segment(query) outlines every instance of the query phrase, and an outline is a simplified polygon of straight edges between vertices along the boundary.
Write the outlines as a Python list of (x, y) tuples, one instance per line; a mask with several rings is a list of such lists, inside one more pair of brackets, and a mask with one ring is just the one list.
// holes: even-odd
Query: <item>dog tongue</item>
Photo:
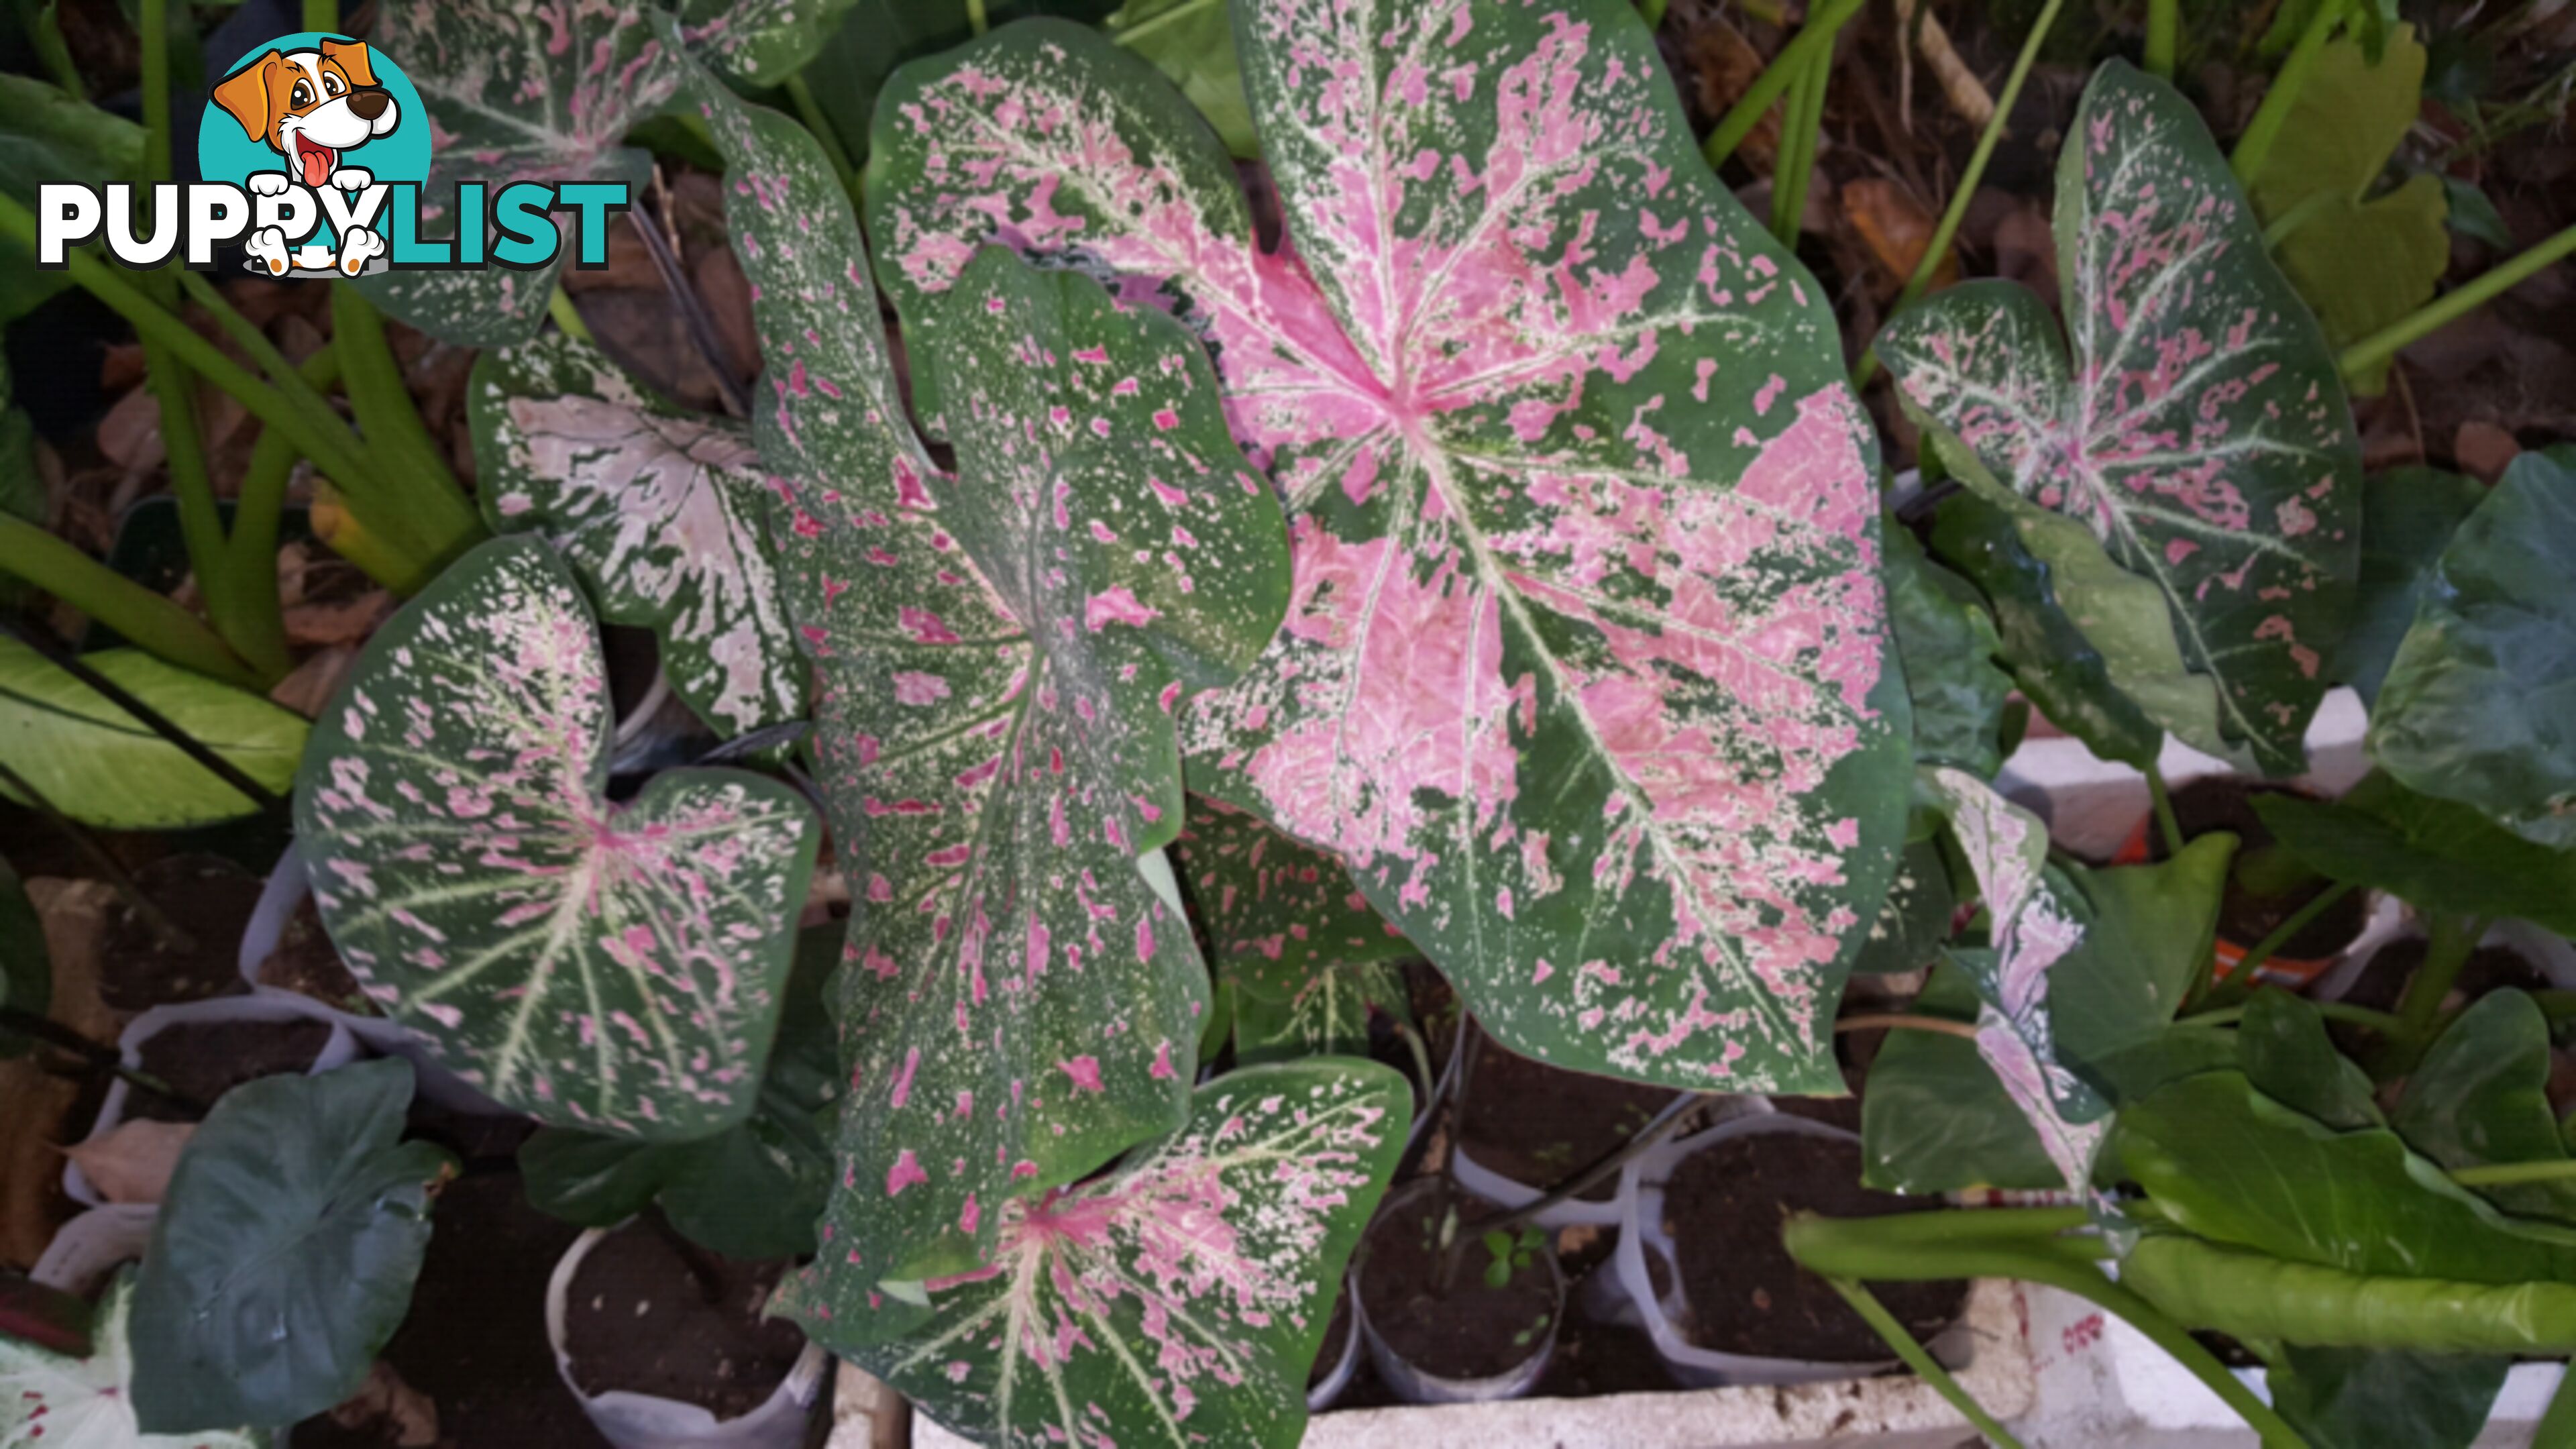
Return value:
[(326, 150), (305, 149), (299, 151), (299, 159), (302, 165), (303, 181), (306, 186), (318, 189), (324, 186), (327, 181), (332, 153)]

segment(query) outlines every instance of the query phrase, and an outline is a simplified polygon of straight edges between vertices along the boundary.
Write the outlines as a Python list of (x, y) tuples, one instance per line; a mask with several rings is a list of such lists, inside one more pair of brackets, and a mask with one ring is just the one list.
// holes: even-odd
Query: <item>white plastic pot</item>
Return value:
[[(1348, 1283), (1356, 1339), (1365, 1339), (1372, 1363), (1384, 1385), (1407, 1403), (1429, 1405), (1479, 1403), (1519, 1398), (1537, 1381), (1552, 1359), (1565, 1313), (1566, 1295), (1562, 1269), (1552, 1250), (1535, 1259), (1545, 1265), (1555, 1294), (1544, 1333), (1527, 1359), (1500, 1374), (1474, 1379), (1449, 1378), (1420, 1369), (1387, 1344), (1369, 1319), (1364, 1288), (1365, 1242), (1349, 1274)], [(1391, 1192), (1378, 1209), (1381, 1216), (1400, 1211), (1407, 1198), (1420, 1196), (1440, 1186), (1437, 1178), (1423, 1178)]]
[[(1544, 1196), (1547, 1189), (1532, 1186), (1475, 1162), (1461, 1144), (1453, 1148), (1452, 1171), (1460, 1187), (1509, 1209), (1518, 1209)], [(1569, 1199), (1539, 1213), (1533, 1220), (1535, 1225), (1550, 1231), (1573, 1225), (1608, 1226), (1622, 1221), (1624, 1207), (1617, 1191), (1602, 1201)]]
[[(1359, 1361), (1362, 1337), (1354, 1304), (1342, 1349), (1332, 1370), (1307, 1390), (1306, 1401), (1310, 1412), (1329, 1408), (1347, 1388), (1354, 1375)], [(1345, 1275), (1344, 1292), (1346, 1296), (1356, 1293), (1351, 1277)]]
[(259, 969), (278, 948), (286, 928), (311, 892), (308, 875), (299, 850), (291, 843), (268, 878), (260, 900), (244, 930), (237, 963), (240, 976), (258, 999), (286, 998), (311, 1005), (379, 1055), (403, 1057), (414, 1065), (417, 1090), (423, 1099), (450, 1111), (469, 1116), (517, 1115), (443, 1065), (421, 1039), (390, 1018), (346, 1012), (291, 991), (260, 983)]
[[(315, 1076), (359, 1058), (363, 1047), (345, 1026), (341, 1015), (294, 993), (274, 992), (247, 996), (231, 996), (152, 1008), (133, 1018), (119, 1038), (122, 1065), (129, 1070), (140, 1069), (142, 1045), (166, 1029), (190, 1023), (318, 1021), (330, 1026), (330, 1034), (306, 1074)], [(84, 1143), (102, 1139), (123, 1121), (133, 1087), (122, 1077), (111, 1085), (97, 1121)], [(76, 1163), (66, 1162), (63, 1181), (66, 1194), (86, 1207), (100, 1207), (105, 1202)]]
[(33, 1281), (88, 1299), (94, 1299), (108, 1277), (123, 1265), (141, 1260), (147, 1249), (158, 1214), (157, 1204), (111, 1204), (87, 1209), (63, 1224), (29, 1273)]
[(587, 1397), (574, 1379), (566, 1343), (567, 1298), (580, 1265), (595, 1245), (618, 1228), (586, 1230), (563, 1255), (550, 1278), (545, 1301), (546, 1328), (561, 1378), (600, 1433), (619, 1449), (797, 1449), (802, 1445), (831, 1361), (820, 1345), (809, 1340), (782, 1383), (760, 1407), (738, 1418), (719, 1420), (703, 1406), (622, 1390)]

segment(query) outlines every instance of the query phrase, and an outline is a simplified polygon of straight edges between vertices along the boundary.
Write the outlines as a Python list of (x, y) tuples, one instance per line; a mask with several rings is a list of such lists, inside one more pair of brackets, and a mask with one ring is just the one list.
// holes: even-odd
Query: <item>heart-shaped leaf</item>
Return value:
[(677, 7), (684, 37), (691, 54), (722, 75), (750, 89), (767, 89), (784, 83), (813, 60), (854, 0), (681, 0)]
[(2446, 546), (2384, 682), (2371, 720), (2370, 751), (2391, 775), (2420, 792), (2469, 805), (2525, 839), (2563, 850), (2576, 850), (2576, 732), (2569, 729), (2568, 695), (2576, 680), (2576, 490), (2576, 447), (2520, 456)]
[(355, 1392), (406, 1313), (431, 1233), (430, 1191), (456, 1168), (455, 1158), (432, 1143), (400, 1141), (415, 1084), (411, 1063), (392, 1057), (317, 1074), (262, 1077), (225, 1093), (193, 1135), (164, 1196), (134, 1297), (135, 1411), (144, 1427), (167, 1434), (226, 1422), (284, 1426), (327, 1410)]
[(483, 355), (476, 363), (471, 394), (480, 497), (494, 531), (536, 529), (562, 550), (610, 622), (654, 627), (671, 687), (704, 720), (728, 737), (805, 715), (807, 673), (786, 619), (766, 523), (766, 493), (748, 430), (724, 419), (697, 416), (661, 402), (587, 342), (552, 334)]
[(2203, 679), (2194, 699), (2141, 701), (2160, 722), (2206, 750), (2244, 744), (2267, 772), (2294, 773), (2304, 761), (2303, 733), (2327, 684), (2320, 667), (2347, 619), (2358, 544), (2359, 448), (2336, 363), (2314, 318), (2265, 254), (2259, 227), (2197, 111), (2170, 87), (2115, 59), (2095, 74), (2060, 157), (2055, 225), (2073, 359), (2039, 299), (2013, 282), (1989, 281), (1949, 289), (1894, 319), (1876, 344), (1910, 404), (1928, 418), (1957, 473), (2000, 498), (2062, 513), (2083, 523), (2119, 568), (2153, 584), (2169, 608), (2182, 659)]
[(1206, 977), (1186, 924), (1139, 874), (1137, 857), (1176, 838), (1184, 808), (1171, 714), (1183, 695), (1233, 679), (1274, 632), (1289, 591), (1279, 505), (1233, 444), (1206, 357), (1184, 328), (1157, 311), (1120, 308), (1097, 283), (1070, 273), (1040, 274), (998, 248), (969, 269), (955, 305), (906, 334), (915, 369), (946, 395), (962, 473), (941, 474), (903, 421), (854, 217), (817, 147), (798, 127), (700, 80), (692, 92), (729, 167), (728, 216), (752, 284), (770, 394), (756, 418), (763, 461), (780, 480), (778, 537), (792, 614), (822, 673), (814, 751), (857, 907), (835, 998), (852, 1085), (822, 1263), (849, 1337), (878, 1284), (971, 1268), (988, 1257), (1006, 1201), (1080, 1179), (1135, 1141), (1169, 1129), (1187, 1109), (1190, 1058), (1208, 1007)]
[(170, 1434), (144, 1433), (137, 1426), (134, 1407), (135, 1367), (130, 1342), (136, 1289), (133, 1269), (125, 1269), (113, 1279), (91, 1322), (92, 1352), (78, 1359), (20, 1339), (0, 1335), (0, 1443), (37, 1449), (267, 1449), (268, 1434), (251, 1427)]
[(1901, 681), (1887, 668), (1871, 433), (1849, 394), (1824, 297), (1701, 162), (1646, 29), (1620, 0), (1547, 7), (1282, 0), (1239, 16), (1239, 54), (1292, 249), (1260, 253), (1225, 148), (1152, 68), (1083, 30), (1029, 22), (897, 75), (880, 107), (868, 193), (881, 277), (909, 320), (932, 316), (963, 261), (988, 239), (1118, 277), (1125, 294), (1175, 305), (1215, 348), (1236, 432), (1290, 499), (1298, 588), (1286, 628), (1244, 682), (1184, 718), (1194, 784), (1346, 859), (1363, 893), (1447, 973), (1505, 1046), (1561, 1066), (1696, 1088), (1840, 1090), (1825, 1022), (1902, 842), (1906, 718)]
[(450, 1068), (501, 1102), (551, 1123), (671, 1141), (706, 1136), (748, 1115), (763, 1075), (817, 841), (813, 812), (789, 786), (738, 770), (698, 769), (664, 772), (624, 805), (605, 799), (611, 717), (597, 626), (564, 561), (542, 540), (523, 537), (490, 541), (450, 568), (376, 633), (348, 683), (318, 724), (296, 791), (296, 822), (323, 921), (347, 966), (386, 1012), (426, 1039)]
[[(0, 636), (0, 759), (62, 813), (87, 824), (126, 830), (175, 829), (238, 818), (256, 812), (261, 805), (152, 730), (118, 704), (15, 638)], [(84, 663), (176, 724), (264, 786), (281, 791), (293, 778), (309, 732), (304, 719), (264, 698), (174, 666), (131, 648), (119, 648), (83, 656)], [(0, 799), (23, 803), (12, 787), (0, 783)]]
[[(2413, 1149), (2450, 1169), (2509, 1163), (2561, 1163), (2570, 1158), (2547, 1089), (2553, 1066), (2550, 1024), (2529, 994), (2502, 989), (2471, 1003), (2429, 1048), (2410, 1075), (2389, 1123)], [(2564, 1220), (2576, 1219), (2576, 1186), (2564, 1180), (2481, 1186), (2480, 1193), (2505, 1211)]]
[(2372, 474), (2364, 480), (2363, 540), (2353, 618), (2330, 667), (2330, 677), (2352, 686), (2366, 704), (2374, 704), (2440, 557), (2462, 521), (2485, 499), (2489, 490), (2475, 479), (2432, 468), (2402, 467)]
[(2496, 918), (2524, 918), (2563, 934), (2576, 934), (2576, 856), (2519, 839), (2468, 807), (2414, 792), (2376, 771), (2336, 802), (2313, 801), (2282, 793), (2256, 796), (2254, 808), (2277, 839), (2310, 867), (2336, 881), (2387, 892), (2423, 909)]
[(1230, 7), (1215, 0), (1127, 0), (1103, 25), (1118, 43), (1157, 65), (1195, 106), (1235, 156), (1258, 158), (1259, 143), (1237, 56)]
[(1277, 832), (1250, 815), (1201, 798), (1193, 800), (1177, 852), (1180, 872), (1190, 884), (1197, 917), (1206, 926), (1219, 979), (1232, 985), (1237, 1059), (1245, 1062), (1339, 1052), (1366, 1055), (1372, 1011), (1411, 1020), (1399, 961), (1417, 954), (1401, 936), (1369, 907), (1340, 863)]
[[(1349, 1257), (1400, 1155), (1411, 1096), (1399, 1075), (1373, 1063), (1333, 1059), (1244, 1068), (1198, 1091), (1184, 1125), (1093, 1184), (1009, 1204), (991, 1263), (929, 1286), (930, 1319), (902, 1340), (843, 1350), (951, 1429), (997, 1447), (1167, 1441), (1287, 1449), (1304, 1431), (1306, 1379)], [(811, 1269), (782, 1284), (778, 1301), (829, 1342), (840, 1300), (828, 1276)]]

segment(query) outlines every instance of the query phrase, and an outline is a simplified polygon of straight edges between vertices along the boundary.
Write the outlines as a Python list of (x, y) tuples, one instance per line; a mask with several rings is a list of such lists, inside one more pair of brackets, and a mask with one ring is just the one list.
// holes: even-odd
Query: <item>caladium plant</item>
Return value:
[(750, 1113), (767, 1060), (817, 842), (814, 812), (789, 786), (738, 770), (666, 771), (623, 805), (605, 799), (611, 715), (597, 625), (566, 564), (538, 538), (495, 539), (453, 565), (375, 635), (346, 686), (316, 726), (296, 788), (295, 820), (322, 919), (348, 968), (386, 1013), (426, 1039), (448, 1066), (498, 1100), (549, 1123), (665, 1140), (705, 1137)]
[(255, 1428), (148, 1435), (139, 1429), (133, 1404), (134, 1367), (129, 1338), (135, 1292), (134, 1270), (126, 1269), (113, 1279), (90, 1324), (91, 1352), (79, 1357), (0, 1334), (0, 1444), (46, 1449), (266, 1449), (270, 1437)]
[(470, 394), (482, 510), (495, 531), (540, 530), (564, 553), (609, 621), (654, 628), (672, 690), (718, 732), (731, 737), (805, 715), (807, 674), (787, 623), (766, 523), (766, 494), (747, 427), (726, 419), (695, 415), (658, 399), (591, 344), (556, 334), (484, 354), (476, 363)]
[[(1399, 1075), (1372, 1062), (1322, 1059), (1241, 1069), (1199, 1090), (1184, 1124), (1093, 1183), (1007, 1204), (992, 1260), (975, 1270), (925, 1284), (930, 1316), (902, 1339), (843, 1350), (943, 1423), (988, 1445), (1050, 1446), (1128, 1441), (1290, 1447), (1303, 1435), (1307, 1368), (1319, 1347), (1343, 1270), (1402, 1148), (1411, 1095)], [(830, 1342), (844, 1302), (824, 1266), (836, 1253), (828, 1241), (816, 1266), (782, 1284), (779, 1301)]]
[(916, 376), (939, 379), (961, 471), (938, 469), (904, 420), (854, 217), (816, 143), (783, 117), (749, 109), (704, 77), (692, 92), (728, 165), (728, 217), (750, 281), (768, 376), (756, 434), (780, 493), (774, 522), (798, 634), (821, 671), (814, 751), (855, 913), (835, 996), (851, 1080), (818, 1291), (842, 1311), (825, 1335), (838, 1343), (867, 1330), (859, 1304), (891, 1304), (879, 1286), (972, 1269), (990, 1259), (1011, 1201), (1074, 1181), (1182, 1118), (1209, 990), (1187, 923), (1144, 880), (1136, 860), (1176, 837), (1184, 809), (1172, 713), (1185, 695), (1233, 679), (1274, 633), (1288, 597), (1287, 549), (1277, 501), (1233, 443), (1205, 355), (1185, 329), (1157, 311), (1118, 307), (1097, 283), (1073, 273), (1040, 273), (997, 248), (963, 272), (955, 306), (907, 333)]
[[(1184, 722), (1193, 784), (1347, 860), (1363, 894), (1451, 977), (1481, 1021), (1510, 1049), (1568, 1067), (1698, 1088), (1840, 1090), (1824, 1031), (1847, 961), (1891, 873), (1907, 790), (1904, 693), (1886, 655), (1871, 435), (1848, 391), (1823, 295), (1701, 162), (1646, 29), (1620, 0), (1544, 6), (1247, 0), (1235, 16), (1243, 73), (1288, 235), (1280, 251), (1261, 251), (1227, 150), (1153, 68), (1077, 27), (1030, 21), (896, 75), (879, 106), (867, 191), (880, 276), (910, 326), (936, 325), (967, 262), (986, 241), (1115, 280), (1122, 296), (1173, 308), (1214, 350), (1234, 430), (1288, 500), (1298, 580), (1286, 627), (1241, 684), (1195, 702)], [(917, 397), (935, 424), (957, 420), (936, 378)]]
[[(1944, 456), (1968, 483), (2011, 505), (2079, 520), (2119, 569), (2155, 586), (2193, 685), (2138, 700), (2163, 726), (2214, 754), (2246, 752), (2268, 773), (2293, 773), (2304, 763), (2303, 733), (2328, 683), (2320, 668), (2344, 628), (2358, 564), (2359, 449), (2343, 386), (2319, 325), (2265, 253), (2259, 225), (2197, 112), (2170, 87), (2114, 59), (2094, 76), (2060, 156), (2055, 220), (2065, 334), (2036, 295), (2009, 281), (1972, 282), (1941, 293), (1894, 319), (1876, 344), (1910, 405), (1929, 421)], [(2059, 568), (2058, 597), (2081, 619), (2071, 569)]]

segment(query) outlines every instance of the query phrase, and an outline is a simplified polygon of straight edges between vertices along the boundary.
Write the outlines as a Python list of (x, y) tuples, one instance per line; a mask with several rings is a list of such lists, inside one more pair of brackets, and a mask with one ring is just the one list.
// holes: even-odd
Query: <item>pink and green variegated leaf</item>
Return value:
[[(1972, 483), (2082, 521), (2118, 567), (2153, 582), (2171, 613), (2185, 662), (2204, 679), (2223, 741), (2247, 746), (2268, 772), (2294, 773), (2304, 761), (2303, 734), (2327, 684), (2320, 667), (2346, 627), (2358, 565), (2359, 445), (2333, 352), (2305, 304), (2265, 253), (2260, 226), (2196, 110), (2169, 86), (2113, 59), (2095, 75), (2060, 157), (2055, 225), (2072, 353), (2037, 299), (2009, 282), (1970, 284), (1941, 294), (1895, 318), (1876, 345), (1911, 405), (1945, 433), (1954, 460)], [(2179, 733), (2205, 711), (2143, 701)]]
[[(1346, 1264), (1400, 1154), (1411, 1096), (1399, 1075), (1372, 1062), (1327, 1059), (1240, 1069), (1198, 1091), (1184, 1124), (1090, 1185), (1010, 1204), (990, 1263), (927, 1286), (933, 1315), (903, 1339), (843, 1350), (949, 1428), (990, 1446), (1224, 1445), (1229, 1449), (1287, 1449), (1304, 1433), (1306, 1381)], [(782, 1284), (779, 1301), (825, 1343), (833, 1343), (835, 1297), (811, 1268)]]
[(2049, 971), (2079, 945), (2084, 929), (2045, 877), (2049, 835), (2038, 817), (2014, 805), (1969, 771), (1941, 765), (1921, 771), (1922, 782), (1948, 818), (1951, 832), (1975, 879), (1989, 924), (1987, 948), (1953, 949), (1950, 953), (1982, 1000), (1976, 1040), (1980, 1054), (2030, 1122), (2071, 1189), (2082, 1193), (2089, 1185), (2092, 1161), (2109, 1128), (2109, 1103), (2059, 1061), (2048, 1001)]
[(910, 318), (933, 316), (960, 262), (988, 239), (1121, 279), (1122, 295), (1167, 300), (1215, 349), (1235, 431), (1289, 497), (1297, 584), (1286, 629), (1241, 685), (1196, 703), (1183, 724), (1194, 784), (1344, 858), (1365, 895), (1445, 971), (1506, 1046), (1558, 1065), (1689, 1087), (1835, 1089), (1825, 1020), (1894, 863), (1906, 794), (1906, 702), (1886, 654), (1871, 433), (1846, 386), (1826, 299), (1701, 163), (1646, 29), (1620, 0), (1533, 4), (1248, 0), (1237, 16), (1243, 66), (1293, 249), (1256, 252), (1220, 145), (1143, 63), (1069, 27), (1016, 26), (895, 78), (878, 113), (869, 196), (884, 280)]
[(816, 56), (854, 0), (685, 0), (677, 8), (689, 52), (727, 78), (756, 90), (782, 85)]
[(425, 1040), (443, 1064), (503, 1103), (553, 1124), (665, 1141), (705, 1137), (751, 1113), (769, 1053), (819, 834), (811, 808), (787, 785), (734, 769), (664, 772), (624, 805), (605, 799), (612, 719), (596, 623), (565, 562), (539, 538), (492, 540), (450, 567), (374, 636), (346, 686), (317, 723), (297, 785), (294, 817), (323, 921), (343, 959), (381, 1009)]
[(12, 1449), (263, 1449), (272, 1441), (265, 1431), (250, 1427), (152, 1435), (140, 1431), (133, 1403), (134, 1364), (129, 1335), (136, 1284), (134, 1269), (126, 1268), (113, 1279), (90, 1324), (92, 1349), (86, 1357), (73, 1357), (46, 1346), (0, 1335), (0, 1444)]
[(1338, 1052), (1366, 1054), (1372, 1012), (1410, 1020), (1405, 982), (1397, 963), (1418, 954), (1398, 931), (1375, 912), (1338, 861), (1270, 828), (1254, 816), (1196, 796), (1177, 848), (1177, 863), (1211, 943), (1218, 977), (1233, 984), (1237, 1058), (1243, 1061)]
[(907, 334), (916, 375), (940, 378), (963, 471), (941, 474), (903, 423), (854, 218), (818, 147), (795, 125), (700, 81), (693, 92), (729, 165), (728, 215), (751, 283), (767, 372), (755, 430), (780, 495), (775, 517), (791, 612), (822, 676), (814, 748), (856, 910), (836, 996), (852, 1086), (822, 1268), (844, 1306), (879, 1299), (878, 1285), (967, 1269), (988, 1259), (1008, 1201), (1077, 1180), (1183, 1116), (1208, 983), (1186, 922), (1140, 875), (1137, 859), (1176, 838), (1184, 807), (1172, 713), (1186, 694), (1227, 683), (1259, 654), (1288, 600), (1288, 560), (1277, 500), (1234, 445), (1204, 351), (1163, 313), (1118, 307), (1095, 281), (1039, 271), (996, 248), (966, 271), (954, 309)]
[(655, 398), (590, 343), (549, 334), (516, 346), (487, 352), (476, 362), (469, 399), (482, 509), (496, 531), (538, 530), (566, 556), (609, 621), (654, 628), (672, 687), (699, 716), (728, 737), (805, 715), (807, 670), (786, 617), (767, 527), (767, 490), (747, 428), (728, 420), (691, 414)]

